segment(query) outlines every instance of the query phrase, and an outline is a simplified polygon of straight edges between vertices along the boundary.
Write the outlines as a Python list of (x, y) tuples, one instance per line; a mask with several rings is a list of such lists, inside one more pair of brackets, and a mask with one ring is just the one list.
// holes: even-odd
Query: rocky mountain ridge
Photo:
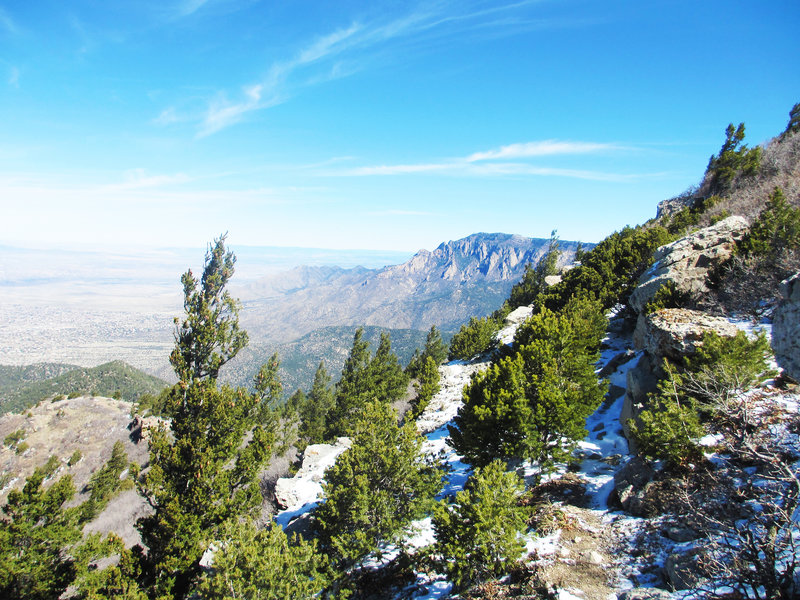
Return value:
[[(484, 316), (498, 307), (507, 297), (512, 285), (521, 278), (527, 264), (536, 264), (544, 254), (549, 240), (501, 233), (478, 233), (459, 240), (442, 243), (433, 251), (421, 250), (405, 263), (374, 270), (361, 268), (343, 269), (332, 267), (301, 267), (278, 276), (272, 276), (236, 290), (236, 295), (244, 302), (240, 321), (253, 340), (259, 342), (287, 341), (324, 326), (345, 325), (374, 325), (388, 328), (426, 330), (433, 324), (443, 330), (454, 330), (473, 315)], [(562, 263), (570, 262), (578, 242), (561, 241)]]

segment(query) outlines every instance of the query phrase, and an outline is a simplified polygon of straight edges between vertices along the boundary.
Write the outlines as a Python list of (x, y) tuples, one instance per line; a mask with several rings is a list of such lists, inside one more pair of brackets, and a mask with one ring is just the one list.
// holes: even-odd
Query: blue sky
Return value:
[(745, 121), (749, 144), (758, 144), (784, 129), (791, 106), (800, 100), (800, 2), (787, 1), (687, 0), (585, 0), (396, 2), (211, 0), (70, 0), (0, 1), (0, 243), (29, 245), (91, 242), (103, 245), (201, 246), (225, 230), (232, 244), (415, 251), (482, 230), (545, 237), (555, 228), (563, 239), (597, 240), (627, 224), (641, 223), (655, 214), (656, 203), (698, 182), (710, 155), (719, 150), (727, 123)]

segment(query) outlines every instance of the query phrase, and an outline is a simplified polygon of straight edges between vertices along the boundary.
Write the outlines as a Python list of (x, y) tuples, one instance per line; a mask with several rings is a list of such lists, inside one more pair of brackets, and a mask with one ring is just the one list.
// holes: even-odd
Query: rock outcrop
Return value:
[(693, 233), (677, 241), (659, 248), (654, 255), (654, 265), (640, 277), (640, 285), (635, 289), (630, 298), (630, 305), (641, 314), (660, 288), (670, 282), (674, 285), (677, 292), (695, 296), (708, 291), (708, 275), (711, 268), (730, 257), (737, 241), (741, 239), (748, 229), (748, 223), (742, 216), (731, 216), (716, 224)]
[(700, 311), (678, 308), (660, 310), (650, 314), (640, 315), (633, 337), (635, 347), (646, 352), (652, 357), (676, 360), (694, 353), (704, 334), (713, 331), (722, 336), (736, 336), (737, 327), (724, 318), (716, 317)]
[(276, 501), (282, 509), (297, 507), (317, 500), (322, 495), (322, 483), (325, 471), (335, 463), (337, 457), (351, 446), (350, 438), (340, 436), (335, 444), (318, 444), (310, 445), (306, 448), (301, 468), (294, 477), (277, 479), (275, 490)]
[(650, 405), (648, 395), (656, 390), (658, 380), (665, 375), (661, 366), (665, 358), (674, 361), (679, 361), (684, 357), (695, 352), (704, 334), (712, 331), (722, 336), (735, 336), (738, 330), (736, 326), (723, 318), (710, 315), (699, 311), (679, 308), (675, 309), (664, 309), (648, 314), (640, 314), (633, 339), (636, 348), (645, 351), (636, 366), (627, 373), (627, 389), (620, 417), (624, 433), (633, 449), (635, 445), (630, 436), (629, 420), (637, 418), (640, 413)]
[(778, 363), (792, 379), (800, 381), (800, 272), (792, 277), (782, 282), (781, 287), (782, 300), (773, 313), (772, 341), (773, 349)]

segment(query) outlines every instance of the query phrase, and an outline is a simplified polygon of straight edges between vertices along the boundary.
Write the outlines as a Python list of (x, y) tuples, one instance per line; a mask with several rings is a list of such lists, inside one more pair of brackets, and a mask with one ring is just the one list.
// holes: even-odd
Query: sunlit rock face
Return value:
[(781, 283), (781, 294), (782, 298), (773, 315), (772, 344), (778, 364), (782, 367), (789, 376), (796, 380), (800, 381), (800, 273), (797, 274)]

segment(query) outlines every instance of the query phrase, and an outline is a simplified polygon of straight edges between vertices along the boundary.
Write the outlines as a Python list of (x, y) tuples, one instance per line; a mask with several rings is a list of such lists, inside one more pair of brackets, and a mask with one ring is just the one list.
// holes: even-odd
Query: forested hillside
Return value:
[[(745, 145), (744, 125), (730, 126), (697, 187), (661, 205), (657, 217), (639, 226), (620, 228), (564, 266), (564, 248), (555, 234), (492, 313), (466, 322), (447, 347), (438, 328), (432, 326), (404, 370), (389, 334), (370, 344), (362, 327), (355, 330), (335, 384), (329, 366), (316, 364), (312, 384), (283, 402), (278, 353), (262, 361), (248, 389), (227, 385), (221, 375), (244, 352), (250, 339), (239, 319), (240, 303), (228, 292), (236, 261), (223, 236), (210, 245), (200, 277), (188, 270), (182, 277), (185, 314), (176, 321), (176, 343), (170, 358), (178, 383), (139, 404), (135, 437), (148, 448), (149, 460), (134, 466), (117, 450), (94, 479), (94, 504), (70, 502), (75, 492), (69, 469), (81, 458), (54, 456), (9, 492), (0, 527), (0, 594), (9, 598), (57, 598), (67, 590), (84, 598), (466, 598), (653, 599), (703, 598), (790, 599), (800, 596), (800, 527), (800, 408), (797, 316), (800, 312), (800, 133), (800, 104), (793, 107), (786, 130), (761, 148)], [(151, 510), (135, 521), (143, 546), (128, 547), (116, 536), (83, 536), (82, 530), (122, 486), (134, 487)], [(19, 415), (20, 428), (5, 436), (3, 453), (26, 456), (29, 423)], [(278, 481), (268, 466), (291, 462)]]
[(18, 412), (42, 400), (63, 396), (88, 395), (112, 397), (134, 402), (144, 394), (152, 394), (157, 393), (166, 386), (166, 382), (142, 372), (121, 361), (114, 361), (91, 368), (85, 368), (69, 365), (43, 364), (20, 367), (0, 366), (0, 375), (2, 379), (0, 386), (0, 415), (9, 412)]

